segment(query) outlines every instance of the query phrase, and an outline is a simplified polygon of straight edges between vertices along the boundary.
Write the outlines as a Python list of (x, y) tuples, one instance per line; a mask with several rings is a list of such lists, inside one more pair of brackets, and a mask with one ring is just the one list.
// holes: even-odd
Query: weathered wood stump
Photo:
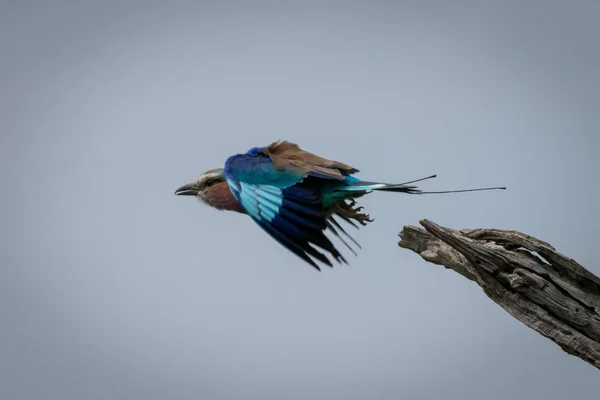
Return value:
[(563, 350), (600, 368), (600, 279), (573, 260), (559, 253), (549, 244), (520, 232), (494, 229), (470, 229), (456, 230), (440, 226), (428, 220), (419, 221), (425, 229), (413, 226), (405, 226), (400, 234), (399, 246), (416, 252), (425, 260), (453, 270), (478, 284), (486, 295), (517, 319), (559, 345)]

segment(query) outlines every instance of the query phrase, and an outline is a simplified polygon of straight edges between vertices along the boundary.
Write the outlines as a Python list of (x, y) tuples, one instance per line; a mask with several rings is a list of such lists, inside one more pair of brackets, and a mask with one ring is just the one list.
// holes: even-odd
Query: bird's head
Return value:
[(222, 168), (208, 170), (203, 173), (193, 182), (182, 186), (175, 191), (175, 195), (195, 196), (206, 203), (210, 189), (214, 186), (225, 181), (225, 179)]

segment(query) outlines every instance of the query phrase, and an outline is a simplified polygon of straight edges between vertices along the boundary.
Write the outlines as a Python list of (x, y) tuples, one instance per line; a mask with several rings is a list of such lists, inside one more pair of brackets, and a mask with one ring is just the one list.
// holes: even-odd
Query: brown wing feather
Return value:
[(263, 153), (271, 158), (274, 166), (278, 169), (282, 170), (286, 168), (290, 168), (306, 176), (309, 172), (315, 172), (328, 177), (332, 179), (343, 180), (344, 176), (341, 171), (351, 175), (359, 170), (340, 162), (326, 159), (309, 152), (300, 149), (298, 145), (287, 141), (280, 141), (271, 144), (263, 150)]

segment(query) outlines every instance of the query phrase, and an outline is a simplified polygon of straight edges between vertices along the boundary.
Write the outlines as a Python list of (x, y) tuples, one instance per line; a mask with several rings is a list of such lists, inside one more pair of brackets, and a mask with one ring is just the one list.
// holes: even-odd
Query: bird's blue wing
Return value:
[(338, 262), (347, 262), (329, 239), (325, 236), (324, 231), (328, 226), (328, 216), (323, 204), (322, 194), (323, 178), (318, 178), (285, 169), (277, 169), (269, 157), (260, 153), (260, 149), (252, 149), (256, 151), (230, 157), (225, 164), (224, 175), (234, 196), (257, 224), (281, 244), (317, 269), (320, 268), (310, 256), (332, 267), (330, 259), (312, 245), (315, 245), (330, 253)]

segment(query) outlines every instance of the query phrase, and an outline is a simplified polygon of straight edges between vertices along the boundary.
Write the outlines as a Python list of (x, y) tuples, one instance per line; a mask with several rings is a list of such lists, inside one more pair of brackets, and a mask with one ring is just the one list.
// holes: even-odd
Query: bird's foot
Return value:
[(365, 208), (361, 206), (358, 206), (356, 202), (353, 200), (349, 203), (344, 203), (337, 212), (337, 214), (344, 218), (357, 221), (359, 223), (363, 226), (367, 226), (367, 223), (374, 221), (371, 219), (369, 214), (362, 212)]

